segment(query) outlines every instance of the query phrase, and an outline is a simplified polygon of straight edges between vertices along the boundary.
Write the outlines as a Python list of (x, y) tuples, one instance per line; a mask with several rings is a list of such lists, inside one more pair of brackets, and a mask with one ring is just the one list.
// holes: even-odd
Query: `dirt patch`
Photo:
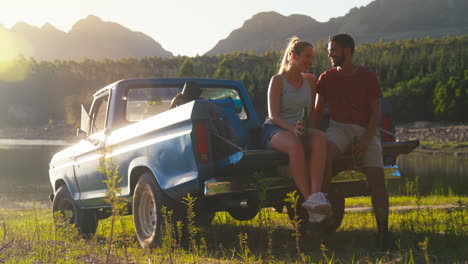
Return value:
[(74, 139), (75, 133), (75, 128), (66, 124), (63, 122), (59, 122), (55, 124), (45, 125), (37, 127), (30, 127), (8, 128), (0, 128), (0, 138), (15, 139), (27, 139), (58, 140), (70, 140)]
[[(452, 204), (448, 204), (446, 205), (434, 205), (406, 206), (392, 206), (390, 207), (390, 211), (408, 211), (412, 210), (429, 209), (447, 209), (458, 208), (461, 206)], [(345, 211), (348, 212), (372, 212), (372, 207), (352, 207), (350, 208), (346, 208)]]
[(3, 209), (10, 209), (25, 210), (29, 210), (33, 208), (40, 209), (48, 209), (52, 208), (52, 207), (51, 203), (45, 202), (34, 202), (28, 201), (30, 202), (14, 202), (2, 201), (4, 202), (0, 202), (0, 208)]

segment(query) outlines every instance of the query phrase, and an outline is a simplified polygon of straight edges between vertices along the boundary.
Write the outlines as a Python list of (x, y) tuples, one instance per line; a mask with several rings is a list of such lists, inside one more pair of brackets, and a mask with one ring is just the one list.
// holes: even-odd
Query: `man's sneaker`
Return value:
[(308, 212), (310, 217), (308, 221), (312, 222), (311, 219), (319, 219), (321, 218), (314, 216), (317, 215), (321, 215), (325, 217), (322, 220), (331, 215), (332, 214), (331, 205), (329, 201), (326, 197), (327, 195), (321, 192), (317, 192), (309, 196), (306, 200), (306, 201), (301, 204)]

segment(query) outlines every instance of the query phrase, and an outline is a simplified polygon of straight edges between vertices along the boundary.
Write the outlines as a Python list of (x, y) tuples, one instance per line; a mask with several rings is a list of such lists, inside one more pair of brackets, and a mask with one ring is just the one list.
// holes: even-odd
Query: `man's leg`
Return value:
[(383, 168), (375, 167), (368, 167), (363, 169), (366, 174), (371, 192), (371, 198), (376, 220), (377, 224), (378, 231), (377, 238), (377, 245), (380, 249), (385, 250), (396, 248), (395, 239), (393, 235), (388, 229), (389, 205), (388, 193), (385, 186), (385, 182)]
[(387, 232), (388, 230), (389, 201), (385, 183), (384, 173), (383, 168), (375, 167), (365, 167), (364, 170), (370, 187), (372, 204), (377, 222), (378, 232)]

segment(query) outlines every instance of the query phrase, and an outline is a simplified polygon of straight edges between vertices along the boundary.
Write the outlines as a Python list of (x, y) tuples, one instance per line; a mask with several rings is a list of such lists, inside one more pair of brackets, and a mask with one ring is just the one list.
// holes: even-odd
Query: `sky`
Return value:
[(99, 17), (104, 20), (118, 23), (132, 30), (141, 32), (148, 35), (161, 44), (163, 48), (171, 52), (175, 55), (185, 55), (189, 56), (202, 55), (216, 45), (219, 40), (227, 38), (230, 32), (241, 27), (244, 22), (259, 12), (274, 11), (284, 15), (299, 14), (307, 15), (320, 22), (325, 22), (334, 17), (344, 16), (351, 8), (368, 5), (373, 0), (336, 0), (332, 1), (302, 0), (232, 0), (228, 1), (222, 0), (98, 0), (0, 0), (0, 25), (9, 28), (20, 21), (40, 27), (46, 23), (50, 24), (63, 31), (68, 32), (76, 21), (84, 18), (91, 14)]

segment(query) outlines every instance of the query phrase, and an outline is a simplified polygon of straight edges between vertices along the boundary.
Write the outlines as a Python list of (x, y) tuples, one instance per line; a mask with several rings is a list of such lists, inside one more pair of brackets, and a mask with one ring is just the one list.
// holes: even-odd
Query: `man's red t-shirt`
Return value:
[(336, 67), (325, 72), (320, 75), (317, 85), (317, 92), (327, 100), (331, 119), (339, 123), (354, 124), (364, 127), (367, 127), (370, 116), (370, 110), (371, 102), (382, 96), (377, 77), (375, 73), (362, 66), (357, 69), (355, 73), (349, 76), (343, 76), (338, 72)]

